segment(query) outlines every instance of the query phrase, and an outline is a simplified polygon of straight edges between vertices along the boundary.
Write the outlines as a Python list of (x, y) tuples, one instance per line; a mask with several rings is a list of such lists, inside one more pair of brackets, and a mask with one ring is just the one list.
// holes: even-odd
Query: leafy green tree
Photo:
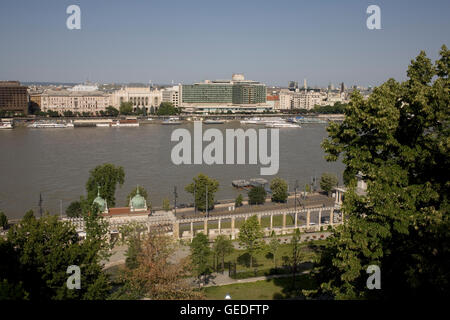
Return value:
[(170, 209), (170, 200), (168, 198), (164, 198), (162, 204), (162, 209), (165, 211), (169, 211)]
[(130, 102), (121, 102), (119, 109), (120, 114), (123, 115), (129, 115), (133, 114), (133, 104)]
[(268, 247), (270, 253), (272, 254), (273, 258), (274, 267), (277, 268), (277, 262), (276, 264), (277, 258), (277, 254), (281, 245), (279, 240), (275, 232), (273, 230), (271, 236), (271, 238)]
[(336, 187), (338, 183), (338, 179), (336, 176), (336, 175), (329, 173), (323, 173), (320, 180), (320, 185), (321, 189), (327, 193), (329, 195), (333, 188), (334, 187)]
[(148, 207), (150, 207), (150, 205), (148, 199), (148, 194), (146, 190), (143, 186), (136, 186), (130, 193), (127, 197), (126, 204), (128, 206), (130, 201), (137, 193), (138, 187), (139, 189), (139, 194), (143, 197), (144, 197), (147, 202)]
[(260, 250), (265, 246), (262, 240), (264, 234), (257, 218), (257, 216), (252, 216), (245, 221), (242, 225), (239, 231), (239, 243), (245, 247), (247, 252), (250, 257), (250, 269), (253, 265), (253, 257), (254, 253)]
[(208, 236), (202, 233), (198, 233), (193, 239), (190, 245), (191, 253), (191, 259), (194, 269), (195, 274), (200, 281), (200, 277), (205, 275), (209, 273), (210, 269), (208, 262), (209, 257), (211, 254), (211, 250), (209, 246)]
[(3, 211), (0, 211), (0, 227), (3, 227), (1, 228), (6, 229), (8, 225), (8, 219), (6, 215), (5, 215)]
[(100, 188), (100, 196), (106, 200), (109, 207), (115, 207), (115, 193), (117, 184), (123, 185), (125, 178), (125, 174), (124, 170), (122, 166), (115, 166), (112, 164), (106, 163), (96, 167), (90, 171), (90, 175), (88, 180), (86, 184), (87, 196), (88, 202), (92, 203), (97, 196), (98, 190), (98, 185)]
[(159, 107), (157, 111), (157, 114), (160, 115), (175, 115), (180, 113), (178, 109), (174, 107), (172, 103), (168, 102), (162, 102)]
[(30, 209), (30, 210), (26, 212), (22, 219), (23, 221), (32, 220), (30, 219), (35, 219), (34, 212), (34, 211)]
[(208, 210), (214, 209), (215, 194), (218, 190), (219, 182), (213, 178), (209, 178), (207, 175), (200, 173), (198, 176), (193, 178), (194, 182), (186, 186), (185, 189), (188, 193), (194, 194), (194, 186), (195, 188), (195, 204), (198, 209), (202, 211), (206, 211), (206, 190), (208, 197)]
[(145, 224), (135, 222), (131, 222), (131, 223), (124, 225), (120, 228), (120, 232), (125, 240), (127, 244), (127, 250), (125, 254), (126, 257), (125, 264), (128, 269), (134, 269), (138, 267), (139, 263), (138, 258), (142, 251), (142, 243), (143, 239), (142, 238), (141, 233), (146, 230)]
[(261, 186), (259, 186), (251, 189), (248, 194), (249, 202), (250, 205), (260, 204), (264, 204), (266, 199), (267, 194), (265, 189)]
[(82, 210), (80, 201), (74, 201), (70, 203), (66, 210), (66, 215), (69, 217), (73, 218), (82, 216)]
[(270, 188), (272, 192), (272, 196), (271, 198), (272, 202), (286, 202), (288, 197), (288, 186), (287, 182), (283, 179), (277, 177), (272, 180), (270, 184)]
[(213, 245), (213, 250), (217, 257), (221, 259), (221, 262), (222, 270), (224, 270), (225, 266), (224, 260), (225, 256), (232, 253), (234, 249), (232, 241), (227, 237), (224, 235), (219, 235), (215, 240), (214, 244)]
[[(450, 185), (446, 173), (450, 167), (449, 158), (450, 52), (444, 45), (440, 52), (440, 58), (433, 64), (423, 51), (411, 63), (407, 72), (407, 81), (400, 83), (391, 79), (375, 89), (368, 99), (364, 99), (358, 91), (353, 92), (349, 106), (345, 109), (345, 119), (341, 124), (331, 123), (327, 129), (329, 137), (322, 144), (327, 154), (327, 160), (335, 161), (341, 156), (348, 177), (352, 177), (349, 181), (342, 209), (347, 218), (344, 227), (338, 228), (328, 240), (328, 244), (315, 273), (316, 279), (321, 285), (319, 294), (328, 294), (337, 299), (378, 298), (411, 298), (448, 296), (450, 285), (449, 245), (450, 239), (449, 191)], [(382, 290), (368, 290), (366, 283), (368, 277), (366, 270), (369, 265), (378, 265), (382, 271)], [(356, 175), (361, 171), (367, 184), (367, 191), (365, 195), (356, 194)]]
[[(9, 231), (6, 240), (0, 240), (0, 251), (2, 258), (0, 262), (0, 283), (0, 292), (6, 290), (14, 292), (17, 298), (27, 298), (31, 300), (70, 299), (105, 299), (110, 288), (107, 276), (103, 273), (99, 258), (91, 242), (81, 241), (73, 226), (66, 222), (59, 221), (56, 216), (46, 215), (39, 219), (31, 219), (23, 220), (18, 224), (14, 225)], [(78, 265), (81, 269), (81, 290), (69, 290), (66, 285), (67, 277), (66, 269), (71, 265)]]
[(108, 106), (108, 108), (107, 106), (105, 110), (105, 114), (106, 116), (117, 117), (119, 114), (119, 110), (118, 110), (112, 106)]
[(293, 280), (292, 284), (293, 288), (295, 288), (296, 276), (298, 270), (298, 266), (301, 262), (302, 261), (302, 257), (300, 245), (300, 232), (297, 228), (292, 238), (290, 243), (292, 248), (291, 260), (292, 272), (292, 282)]
[(241, 207), (243, 204), (243, 198), (242, 194), (240, 194), (236, 197), (235, 202), (235, 207)]

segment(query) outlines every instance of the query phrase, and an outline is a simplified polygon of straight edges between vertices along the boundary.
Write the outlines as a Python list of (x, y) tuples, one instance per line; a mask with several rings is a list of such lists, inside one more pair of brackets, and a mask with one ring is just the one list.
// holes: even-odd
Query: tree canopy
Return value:
[(250, 269), (253, 265), (253, 255), (256, 251), (261, 250), (264, 246), (262, 239), (264, 234), (258, 220), (256, 215), (247, 219), (242, 225), (239, 231), (239, 241), (241, 245), (245, 246), (246, 250), (250, 257)]
[(251, 205), (260, 204), (264, 204), (265, 202), (267, 193), (266, 192), (263, 186), (258, 186), (253, 188), (248, 192), (248, 199), (249, 197), (248, 203)]
[[(340, 156), (346, 166), (347, 190), (342, 209), (348, 218), (343, 227), (337, 229), (332, 237), (328, 237), (328, 247), (322, 257), (316, 276), (321, 285), (321, 292), (337, 298), (405, 297), (434, 296), (446, 296), (449, 292), (450, 270), (449, 259), (450, 227), (448, 198), (450, 185), (447, 174), (449, 166), (449, 121), (450, 83), (449, 78), (450, 52), (444, 45), (440, 52), (440, 58), (433, 64), (423, 51), (413, 60), (408, 68), (406, 81), (401, 83), (391, 79), (375, 89), (369, 99), (364, 99), (359, 92), (354, 91), (349, 105), (345, 110), (345, 120), (341, 123), (331, 123), (327, 129), (329, 137), (322, 144), (327, 154), (327, 160), (336, 161)], [(366, 270), (369, 265), (378, 265), (382, 273), (382, 290), (367, 290), (366, 285), (367, 274)], [(355, 174), (362, 173), (367, 184), (367, 194), (361, 197), (355, 193), (356, 185)]]
[(323, 173), (322, 175), (319, 183), (322, 190), (327, 193), (330, 194), (331, 190), (332, 192), (333, 187), (336, 187), (338, 183), (338, 179), (336, 175), (331, 173)]
[(288, 185), (287, 183), (284, 179), (277, 177), (272, 180), (270, 184), (270, 188), (272, 192), (272, 196), (271, 198), (272, 202), (286, 202), (288, 197)]
[(98, 191), (98, 187), (100, 187), (100, 196), (107, 201), (108, 207), (115, 207), (115, 193), (117, 185), (123, 185), (125, 178), (125, 173), (123, 167), (119, 166), (115, 166), (112, 164), (106, 163), (96, 167), (90, 171), (90, 175), (88, 180), (86, 184), (87, 195), (87, 199), (90, 204), (97, 196)]
[(214, 209), (215, 194), (217, 191), (219, 186), (219, 182), (213, 178), (209, 178), (207, 175), (200, 173), (198, 176), (193, 178), (194, 182), (186, 186), (185, 189), (188, 193), (194, 194), (194, 188), (195, 190), (195, 204), (198, 209), (202, 211), (206, 211), (206, 191), (208, 196), (208, 210)]

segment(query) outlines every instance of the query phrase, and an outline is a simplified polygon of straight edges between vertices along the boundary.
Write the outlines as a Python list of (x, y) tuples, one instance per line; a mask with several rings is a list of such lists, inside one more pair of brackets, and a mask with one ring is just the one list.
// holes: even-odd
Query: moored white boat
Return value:
[(167, 125), (177, 125), (182, 123), (179, 119), (178, 117), (172, 117), (170, 118), (165, 120), (160, 124)]
[(0, 122), (0, 129), (13, 129), (13, 123), (11, 119), (2, 119)]
[(266, 127), (271, 128), (301, 128), (301, 126), (297, 124), (285, 122), (279, 121), (281, 122), (274, 122), (268, 123), (267, 122)]
[(28, 126), (28, 127), (33, 128), (73, 128), (75, 124), (71, 123), (62, 122), (52, 121), (38, 120), (29, 125)]

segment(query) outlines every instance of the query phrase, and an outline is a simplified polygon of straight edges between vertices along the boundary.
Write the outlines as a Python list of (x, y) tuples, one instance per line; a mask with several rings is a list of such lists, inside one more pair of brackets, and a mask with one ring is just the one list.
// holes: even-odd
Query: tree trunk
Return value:
[(224, 253), (222, 256), (222, 274), (224, 270)]
[(250, 255), (250, 268), (252, 268), (252, 262), (253, 258), (251, 254)]

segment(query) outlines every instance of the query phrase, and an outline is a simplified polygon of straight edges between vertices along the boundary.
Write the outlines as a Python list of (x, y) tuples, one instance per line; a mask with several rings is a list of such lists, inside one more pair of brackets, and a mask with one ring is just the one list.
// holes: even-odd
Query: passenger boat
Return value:
[(301, 126), (297, 124), (285, 122), (283, 121), (279, 121), (281, 122), (274, 122), (268, 123), (267, 122), (266, 127), (271, 128), (301, 128)]
[(182, 123), (179, 119), (178, 117), (172, 117), (168, 119), (167, 119), (162, 122), (163, 125), (177, 125)]
[(208, 119), (202, 122), (205, 124), (223, 124), (224, 122), (223, 120), (213, 119)]
[(33, 128), (72, 128), (74, 127), (73, 123), (68, 123), (64, 121), (60, 122), (56, 121), (52, 121), (38, 120), (29, 125), (28, 126), (28, 127)]
[(117, 120), (114, 124), (114, 122), (110, 125), (113, 127), (139, 127), (139, 123), (137, 119), (120, 119), (122, 120)]
[(260, 124), (261, 120), (261, 118), (257, 117), (253, 117), (253, 118), (241, 120), (240, 123), (243, 124)]
[(2, 119), (0, 122), (0, 129), (13, 129), (13, 123), (11, 119)]

